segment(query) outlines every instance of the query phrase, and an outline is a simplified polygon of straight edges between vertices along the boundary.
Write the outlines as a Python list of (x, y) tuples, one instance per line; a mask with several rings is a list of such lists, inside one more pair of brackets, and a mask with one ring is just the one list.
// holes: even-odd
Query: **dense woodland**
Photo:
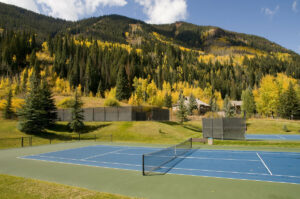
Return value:
[[(70, 94), (77, 88), (81, 94), (94, 96), (105, 97), (109, 91), (113, 92), (117, 84), (118, 74), (123, 69), (128, 85), (126, 99), (134, 104), (139, 84), (151, 85), (158, 91), (168, 89), (169, 95), (182, 93), (187, 95), (192, 92), (183, 92), (184, 88), (197, 89), (206, 94), (195, 94), (198, 98), (202, 97), (204, 101), (210, 102), (213, 95), (219, 103), (219, 110), (222, 106), (221, 102), (227, 94), (231, 100), (241, 100), (243, 91), (247, 89), (258, 91), (265, 77), (270, 76), (276, 79), (279, 73), (289, 80), (293, 80), (295, 91), (299, 93), (300, 67), (300, 59), (299, 55), (267, 40), (259, 37), (226, 31), (219, 28), (199, 26), (182, 22), (168, 25), (148, 25), (143, 22), (115, 15), (88, 19), (76, 22), (67, 22), (33, 14), (28, 11), (21, 12), (13, 6), (2, 15), (8, 16), (13, 13), (34, 21), (24, 20), (27, 27), (23, 26), (19, 30), (0, 20), (0, 74), (2, 81), (2, 87), (9, 81), (15, 84), (14, 95), (20, 95), (26, 92), (26, 85), (33, 67), (39, 67), (43, 73), (44, 77), (49, 77), (54, 92), (58, 94)], [(164, 105), (161, 103), (149, 103), (152, 93), (144, 88), (143, 101), (153, 105)], [(43, 26), (48, 23), (53, 24), (43, 31), (35, 29), (37, 22)], [(16, 24), (20, 23), (21, 18), (11, 16), (11, 20)], [(173, 103), (177, 101), (178, 97), (173, 96)], [(1, 9), (7, 5), (0, 4)]]

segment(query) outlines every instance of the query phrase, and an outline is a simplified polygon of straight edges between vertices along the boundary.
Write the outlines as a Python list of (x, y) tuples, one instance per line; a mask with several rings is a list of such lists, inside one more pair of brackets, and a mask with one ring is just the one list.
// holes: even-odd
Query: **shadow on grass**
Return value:
[(110, 123), (108, 124), (94, 125), (86, 125), (84, 129), (82, 130), (81, 134), (84, 134), (89, 133), (96, 130), (106, 127), (111, 125)]
[[(79, 139), (79, 135), (77, 133), (71, 132), (67, 124), (56, 124), (50, 128), (48, 129), (55, 132), (48, 132), (46, 131), (37, 133), (27, 134), (28, 135), (39, 137), (45, 139), (54, 139), (62, 141), (74, 140)], [(94, 131), (108, 126), (112, 124), (102, 124), (100, 125), (86, 125), (84, 129), (80, 132), (81, 136), (85, 134), (87, 134)], [(82, 139), (95, 139), (95, 137), (89, 137), (91, 138), (86, 137), (82, 137)]]
[(195, 126), (187, 124), (182, 126), (185, 127), (183, 128), (196, 132), (200, 132), (198, 133), (202, 132), (202, 128)]
[(174, 126), (175, 125), (180, 125), (180, 123), (172, 121), (158, 121), (161, 123)]

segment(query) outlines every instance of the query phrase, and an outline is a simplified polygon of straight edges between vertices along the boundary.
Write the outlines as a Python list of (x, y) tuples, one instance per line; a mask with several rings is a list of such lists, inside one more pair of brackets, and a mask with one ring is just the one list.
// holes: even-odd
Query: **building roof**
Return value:
[[(198, 107), (201, 106), (205, 106), (209, 107), (211, 106), (202, 101), (196, 98), (196, 102)], [(189, 101), (189, 97), (186, 97), (185, 100), (184, 104), (187, 105), (188, 105)], [(177, 104), (172, 105), (174, 106), (178, 106), (178, 102)]]
[(232, 106), (242, 106), (243, 102), (241, 101), (231, 101)]

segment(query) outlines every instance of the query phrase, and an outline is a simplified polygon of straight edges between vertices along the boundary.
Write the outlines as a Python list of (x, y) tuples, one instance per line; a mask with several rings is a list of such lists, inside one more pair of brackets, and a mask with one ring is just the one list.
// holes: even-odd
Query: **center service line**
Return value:
[(256, 153), (257, 155), (263, 164), (270, 174), (270, 175), (274, 175), (272, 173), (263, 160), (257, 152)]

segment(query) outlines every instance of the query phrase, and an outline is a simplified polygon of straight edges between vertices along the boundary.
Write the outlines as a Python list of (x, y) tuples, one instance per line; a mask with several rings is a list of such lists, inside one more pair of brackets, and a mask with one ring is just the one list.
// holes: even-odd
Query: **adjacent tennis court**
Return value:
[[(194, 149), (184, 156), (178, 156), (160, 167), (167, 168), (169, 173), (174, 174), (200, 176), (250, 180), (265, 181), (300, 184), (300, 153), (288, 152), (274, 152), (252, 151), (209, 150), (198, 149)], [(141, 147), (113, 146), (99, 145), (90, 146), (53, 152), (20, 157), (20, 158), (69, 164), (83, 165), (95, 167), (100, 167), (133, 170), (141, 171), (142, 176), (142, 155), (161, 150), (161, 148)], [(163, 156), (158, 157), (168, 159), (169, 157)]]
[(300, 135), (292, 135), (276, 134), (246, 134), (246, 139), (251, 140), (251, 139), (254, 140), (289, 140), (293, 141), (300, 140)]

